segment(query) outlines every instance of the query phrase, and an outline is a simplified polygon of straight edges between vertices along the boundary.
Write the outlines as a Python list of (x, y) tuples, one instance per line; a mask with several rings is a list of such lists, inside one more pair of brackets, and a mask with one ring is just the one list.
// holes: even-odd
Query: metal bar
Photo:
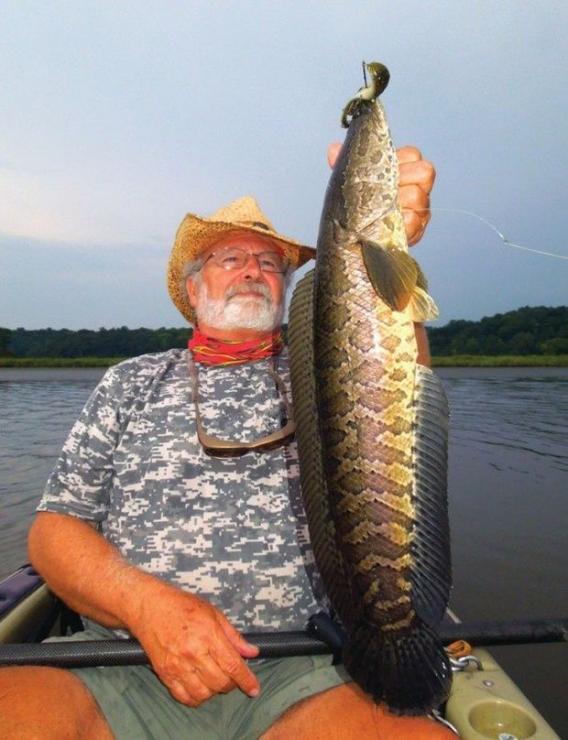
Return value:
[[(148, 662), (146, 655), (137, 640), (115, 640), (85, 641), (81, 640), (0, 645), (0, 665), (37, 665), (67, 667), (83, 667), (101, 665), (140, 665)], [(568, 642), (568, 617), (523, 621), (511, 621), (471, 622), (467, 624), (441, 624), (439, 631), (442, 642), (448, 643), (458, 639), (463, 639), (475, 646), (491, 645)], [(260, 648), (260, 658), (331, 653), (328, 645), (304, 632), (282, 632), (278, 633), (249, 633), (244, 635), (245, 639)]]
[(443, 642), (448, 642), (462, 638), (474, 646), (489, 646), (517, 644), (568, 642), (568, 618), (544, 618), (529, 620), (488, 621), (479, 621), (464, 623), (441, 625), (439, 632)]
[[(102, 665), (141, 665), (148, 662), (148, 658), (139, 643), (134, 639), (93, 641), (71, 640), (33, 644), (29, 643), (0, 645), (0, 665), (36, 665), (66, 667), (82, 667)], [(285, 632), (281, 633), (244, 634), (245, 639), (259, 646), (259, 658), (319, 654), (327, 654), (331, 652), (326, 643), (308, 636), (305, 632)]]

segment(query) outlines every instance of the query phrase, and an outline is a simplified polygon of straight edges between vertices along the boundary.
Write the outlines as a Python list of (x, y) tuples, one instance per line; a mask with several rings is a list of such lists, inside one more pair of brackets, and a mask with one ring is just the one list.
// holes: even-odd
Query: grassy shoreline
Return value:
[(126, 359), (125, 357), (111, 357), (107, 358), (101, 357), (55, 358), (57, 357), (21, 358), (12, 358), (0, 357), (0, 368), (89, 368), (98, 367), (105, 368), (116, 364)]
[(491, 367), (495, 368), (502, 367), (568, 367), (568, 355), (497, 355), (493, 356), (477, 355), (457, 355), (453, 356), (434, 356), (431, 364), (435, 367)]
[[(437, 367), (568, 367), (568, 355), (506, 355), (492, 356), (470, 355), (457, 355), (453, 356), (436, 356), (432, 358), (432, 366)], [(0, 368), (80, 368), (109, 367), (128, 358), (120, 357), (108, 357), (52, 358), (48, 357), (32, 358), (14, 358), (0, 357)]]

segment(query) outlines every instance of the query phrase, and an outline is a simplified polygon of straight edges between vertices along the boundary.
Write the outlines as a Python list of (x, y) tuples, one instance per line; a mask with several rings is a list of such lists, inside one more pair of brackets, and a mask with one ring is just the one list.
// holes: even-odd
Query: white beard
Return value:
[[(278, 305), (274, 304), (270, 290), (266, 285), (259, 283), (252, 284), (248, 283), (235, 286), (228, 290), (226, 296), (220, 299), (210, 299), (206, 285), (200, 281), (198, 288), (198, 306), (196, 310), (197, 322), (219, 329), (251, 329), (259, 331), (271, 331), (280, 325), (283, 317), (284, 309), (283, 302)], [(239, 295), (240, 290), (252, 290), (258, 290), (259, 295)]]

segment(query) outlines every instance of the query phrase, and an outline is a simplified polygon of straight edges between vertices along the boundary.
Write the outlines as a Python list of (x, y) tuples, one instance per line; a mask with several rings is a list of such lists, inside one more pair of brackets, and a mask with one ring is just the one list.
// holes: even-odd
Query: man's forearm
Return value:
[(72, 608), (82, 614), (112, 628), (126, 627), (134, 622), (141, 605), (144, 590), (160, 585), (156, 578), (129, 564), (120, 556), (119, 552), (85, 521), (64, 514), (40, 512), (31, 528), (28, 542), (30, 559), (34, 567), (46, 581), (50, 588)]
[(175, 699), (190, 706), (197, 706), (211, 696), (237, 687), (251, 696), (256, 696), (260, 689), (258, 680), (243, 659), (257, 657), (258, 649), (246, 641), (220, 611), (206, 601), (128, 564), (112, 546), (86, 522), (63, 514), (41, 512), (30, 529), (29, 550), (31, 561), (57, 595), (77, 611), (109, 627), (125, 627), (140, 641), (156, 674)]

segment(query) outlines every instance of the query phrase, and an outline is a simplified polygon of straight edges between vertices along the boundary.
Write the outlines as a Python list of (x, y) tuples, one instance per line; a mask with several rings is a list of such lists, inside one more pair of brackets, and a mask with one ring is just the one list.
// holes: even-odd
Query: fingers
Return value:
[(342, 146), (341, 142), (333, 142), (328, 146), (327, 155), (328, 165), (332, 168), (334, 167), (340, 152)]
[(183, 685), (194, 700), (204, 701), (216, 693), (224, 693), (237, 687), (249, 696), (257, 696), (260, 691), (260, 686), (257, 678), (244, 661), (233, 642), (226, 636), (224, 621), (235, 632), (239, 640), (233, 635), (232, 639), (249, 647), (249, 651), (256, 655), (258, 651), (254, 646), (250, 646), (219, 612), (217, 616), (218, 624), (213, 629), (208, 640), (203, 639), (199, 643), (199, 652), (194, 652), (188, 644), (186, 656), (188, 660), (183, 667)]
[(403, 213), (403, 217), (407, 239), (409, 246), (413, 246), (420, 241), (430, 220), (430, 213), (421, 213), (413, 211), (405, 211)]
[(214, 642), (214, 647), (210, 649), (211, 655), (225, 676), (229, 677), (236, 686), (250, 696), (257, 696), (260, 691), (260, 686), (255, 675), (249, 668), (241, 656), (242, 653), (247, 657), (256, 657), (258, 650), (256, 646), (249, 644), (221, 613), (217, 611), (217, 620), (219, 624), (221, 639)]
[(202, 657), (196, 668), (194, 676), (202, 682), (212, 694), (222, 693), (226, 693), (236, 688), (236, 684), (220, 667), (215, 659), (209, 654)]
[(234, 682), (226, 676), (222, 672), (210, 656), (206, 656), (199, 665), (191, 666), (185, 670), (182, 679), (162, 677), (173, 697), (178, 701), (188, 706), (196, 707), (206, 701), (214, 695), (220, 693), (226, 693), (235, 688)]
[(260, 686), (257, 677), (249, 668), (241, 657), (233, 651), (223, 651), (222, 653), (211, 656), (214, 658), (222, 672), (232, 680), (235, 685), (244, 693), (252, 697), (257, 696), (260, 692)]
[(431, 215), (429, 210), (430, 204), (429, 195), (417, 184), (411, 183), (399, 185), (399, 203), (402, 210), (405, 227), (408, 243), (412, 245), (418, 242), (422, 236), (430, 219)]
[(403, 186), (413, 184), (421, 188), (428, 196), (433, 188), (436, 172), (431, 162), (422, 159), (417, 161), (399, 161), (399, 184)]
[(418, 184), (412, 183), (399, 186), (399, 203), (402, 210), (406, 233), (409, 245), (412, 245), (419, 241), (422, 236), (431, 217), (429, 209), (430, 205), (429, 195)]
[(182, 681), (176, 679), (162, 680), (166, 685), (172, 696), (179, 702), (192, 707), (196, 707), (209, 699), (217, 692), (210, 689), (201, 679), (197, 670), (187, 672)]
[(176, 588), (160, 586), (161, 599), (155, 599), (144, 620), (132, 630), (143, 646), (150, 659), (153, 670), (175, 699), (188, 706), (197, 706), (216, 694), (223, 693), (238, 688), (250, 696), (256, 696), (260, 691), (258, 680), (243, 658), (258, 656), (258, 647), (249, 644), (218, 609), (195, 595), (185, 593)]
[(244, 693), (252, 697), (257, 696), (260, 692), (260, 686), (257, 678), (238, 654), (233, 650), (222, 649), (217, 653), (213, 652), (194, 658), (189, 666), (184, 666), (183, 676), (173, 682), (178, 693), (186, 692), (183, 702), (195, 706), (205, 701), (215, 694), (228, 692), (238, 687)]
[(155, 669), (160, 679), (166, 686), (175, 699), (186, 705), (196, 707), (216, 694), (225, 693), (238, 688), (251, 697), (257, 696), (260, 692), (260, 685), (255, 675), (236, 651), (224, 638), (214, 641), (217, 645), (209, 651), (196, 654), (189, 645), (187, 652), (168, 662), (161, 670)]
[(407, 238), (409, 245), (414, 245), (421, 239), (430, 220), (430, 201), (429, 196), (435, 182), (435, 169), (429, 161), (423, 159), (420, 151), (415, 147), (407, 146), (397, 150), (397, 156), (399, 163), (399, 202), (402, 210)]
[(173, 698), (183, 704), (190, 706), (196, 706), (194, 698), (190, 695), (181, 682), (171, 678), (169, 681), (162, 676), (160, 676), (160, 680), (165, 684)]
[(239, 631), (235, 629), (223, 615), (219, 615), (219, 619), (220, 625), (225, 635), (230, 642), (238, 651), (243, 657), (250, 658), (254, 658), (258, 656), (259, 650), (257, 646), (247, 642)]
[(422, 153), (418, 148), (414, 146), (407, 145), (402, 147), (401, 147), (396, 150), (396, 155), (400, 164), (408, 162), (413, 162), (422, 160)]

